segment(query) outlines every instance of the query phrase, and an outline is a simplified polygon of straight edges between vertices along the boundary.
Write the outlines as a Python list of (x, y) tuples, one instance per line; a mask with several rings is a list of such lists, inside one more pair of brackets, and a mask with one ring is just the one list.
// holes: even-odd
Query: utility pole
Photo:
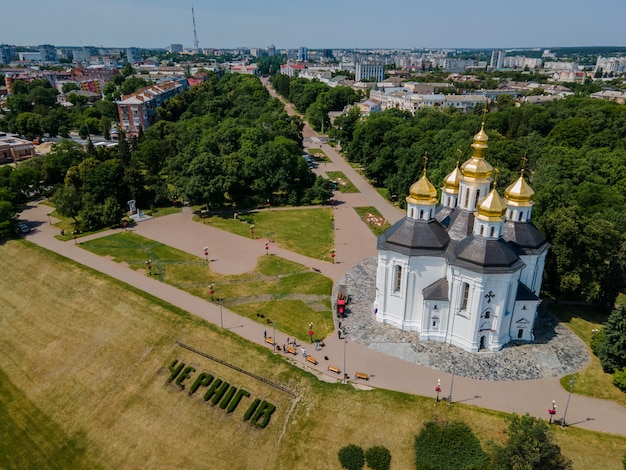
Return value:
[(195, 14), (193, 6), (192, 7), (192, 18), (193, 24), (194, 44), (194, 48), (196, 53), (199, 53), (199, 42), (197, 36), (195, 18)]

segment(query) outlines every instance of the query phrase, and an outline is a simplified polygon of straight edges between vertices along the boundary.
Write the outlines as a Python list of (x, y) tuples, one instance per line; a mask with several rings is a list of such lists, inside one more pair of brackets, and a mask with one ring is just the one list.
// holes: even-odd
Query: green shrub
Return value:
[(625, 393), (626, 391), (626, 367), (621, 370), (615, 371), (612, 378), (612, 383)]
[(592, 336), (590, 342), (590, 346), (593, 352), (597, 357), (602, 353), (600, 352), (605, 340), (605, 332), (604, 328), (593, 331)]
[(362, 448), (353, 444), (345, 446), (339, 450), (338, 455), (339, 460), (343, 468), (350, 470), (359, 470), (363, 468), (365, 461), (364, 453)]
[(481, 447), (480, 443), (467, 424), (460, 422), (442, 423), (426, 422), (424, 428), (415, 439), (416, 470), (464, 470), (474, 468), (485, 468), (487, 460), (487, 455)]
[(391, 459), (391, 455), (389, 451), (386, 447), (382, 446), (374, 446), (367, 449), (365, 453), (365, 457), (368, 467), (374, 470), (389, 470), (390, 466)]

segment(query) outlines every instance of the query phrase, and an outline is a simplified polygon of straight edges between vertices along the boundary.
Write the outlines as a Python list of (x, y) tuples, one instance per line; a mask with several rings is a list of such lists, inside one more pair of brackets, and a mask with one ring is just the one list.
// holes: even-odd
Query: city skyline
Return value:
[(334, 48), (514, 48), (585, 46), (626, 46), (621, 23), (626, 13), (626, 2), (619, 0), (597, 0), (590, 9), (588, 1), (572, 0), (565, 8), (536, 0), (527, 0), (522, 8), (507, 6), (493, 0), (470, 2), (451, 0), (444, 4), (420, 4), (406, 0), (399, 0), (388, 7), (372, 0), (335, 2), (320, 0), (315, 3), (303, 3), (284, 0), (237, 0), (210, 5), (197, 0), (193, 3), (178, 3), (162, 0), (97, 0), (89, 3), (89, 8), (77, 0), (32, 0), (28, 2), (11, 2), (3, 7), (3, 16), (7, 19), (0, 34), (0, 43), (22, 45), (53, 44), (57, 46), (89, 46), (163, 48), (172, 43), (181, 43), (187, 48), (193, 47), (192, 5), (194, 9), (200, 48), (266, 47), (273, 43), (278, 49), (295, 48), (305, 46), (311, 49)]

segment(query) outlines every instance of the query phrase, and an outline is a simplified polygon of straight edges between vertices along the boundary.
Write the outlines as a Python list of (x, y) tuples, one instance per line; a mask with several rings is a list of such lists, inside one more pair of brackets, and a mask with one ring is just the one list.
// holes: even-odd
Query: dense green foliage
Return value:
[(350, 470), (359, 470), (363, 468), (365, 461), (364, 453), (362, 448), (354, 444), (350, 444), (341, 448), (338, 453), (338, 457), (341, 464), (343, 468)]
[(367, 449), (365, 453), (365, 459), (367, 464), (369, 468), (376, 470), (389, 470), (391, 462), (391, 456), (390, 452), (386, 447), (382, 446), (374, 446)]
[[(504, 188), (518, 177), (520, 169), (525, 166), (527, 177), (535, 192), (533, 219), (552, 246), (546, 264), (544, 287), (554, 295), (579, 297), (607, 308), (612, 306), (617, 294), (626, 287), (624, 242), (626, 230), (626, 171), (626, 108), (619, 104), (586, 98), (571, 97), (541, 106), (528, 104), (516, 107), (504, 100), (499, 101), (500, 108), (486, 115), (485, 129), (490, 138), (487, 159), (498, 171), (499, 188)], [(441, 187), (443, 179), (454, 167), (457, 161), (464, 162), (471, 154), (472, 135), (480, 128), (481, 116), (476, 114), (460, 114), (452, 110), (423, 109), (414, 115), (393, 109), (360, 120), (356, 112), (337, 119), (334, 132), (349, 160), (363, 166), (367, 177), (393, 194), (402, 202), (415, 178), (422, 171), (424, 154), (428, 156), (428, 176), (436, 187)], [(524, 166), (523, 156), (529, 159)]]
[(422, 430), (415, 440), (414, 446), (416, 459), (416, 470), (454, 470), (483, 469), (487, 460), (487, 455), (481, 447), (480, 443), (469, 427), (463, 422), (440, 423), (432, 422), (427, 422)]
[(626, 393), (626, 368), (625, 366), (622, 370), (618, 370), (613, 373), (612, 382), (612, 383), (622, 391)]
[(287, 75), (276, 75), (271, 78), (271, 82), (276, 91), (291, 102), (301, 114), (305, 114), (310, 125), (316, 130), (330, 130), (330, 124), (329, 111), (342, 111), (345, 106), (355, 103), (361, 99), (362, 95), (350, 87), (340, 86), (332, 88), (316, 79), (312, 80), (301, 78), (290, 79)]
[[(592, 337), (591, 344), (592, 350), (599, 358), (605, 372), (614, 373), (621, 373), (622, 369), (626, 368), (626, 309), (623, 305), (612, 311), (602, 329), (594, 333)], [(621, 385), (621, 374), (617, 380)]]
[(494, 469), (501, 470), (564, 470), (572, 468), (572, 463), (562, 455), (559, 446), (554, 443), (552, 435), (548, 425), (545, 421), (528, 415), (520, 416), (514, 414), (507, 418), (508, 426), (506, 431), (507, 437), (506, 443), (502, 446), (494, 444), (492, 450), (492, 464)]

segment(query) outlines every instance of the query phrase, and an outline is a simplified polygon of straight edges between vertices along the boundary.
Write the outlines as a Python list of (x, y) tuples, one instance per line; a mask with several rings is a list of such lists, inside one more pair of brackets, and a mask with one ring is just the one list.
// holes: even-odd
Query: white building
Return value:
[(385, 68), (384, 64), (372, 62), (357, 62), (355, 65), (355, 81), (368, 81), (373, 78), (377, 81), (384, 81), (384, 76)]
[(421, 339), (445, 342), (471, 352), (482, 350), (498, 350), (511, 341), (532, 341), (545, 260), (549, 245), (531, 221), (533, 192), (522, 175), (506, 189), (502, 198), (492, 186), (493, 167), (484, 159), (488, 138), (483, 128), (474, 136), (472, 157), (445, 177), (440, 204), (437, 208), (437, 192), (424, 173), (423, 177), (411, 186), (406, 216), (378, 238), (378, 263), (376, 285), (376, 320), (407, 330), (419, 331)]

